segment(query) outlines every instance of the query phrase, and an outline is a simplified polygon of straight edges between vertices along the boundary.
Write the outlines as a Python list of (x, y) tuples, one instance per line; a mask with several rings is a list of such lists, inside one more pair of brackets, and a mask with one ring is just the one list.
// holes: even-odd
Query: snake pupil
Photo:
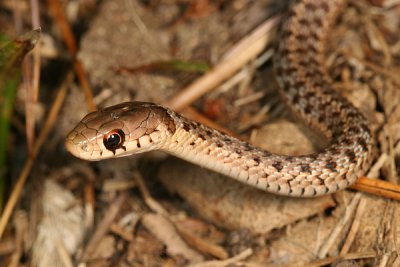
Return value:
[(123, 131), (119, 129), (117, 129), (110, 131), (108, 134), (104, 135), (103, 141), (105, 148), (111, 151), (115, 154), (115, 150), (122, 147), (125, 140), (125, 135)]
[(120, 142), (120, 138), (119, 135), (115, 134), (113, 134), (109, 136), (107, 140), (108, 145), (112, 147), (113, 147), (117, 146)]

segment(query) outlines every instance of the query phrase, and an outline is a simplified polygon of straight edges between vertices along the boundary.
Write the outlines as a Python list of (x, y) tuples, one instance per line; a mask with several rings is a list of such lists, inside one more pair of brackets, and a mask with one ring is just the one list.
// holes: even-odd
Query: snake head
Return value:
[(166, 136), (171, 135), (175, 132), (175, 124), (167, 109), (151, 103), (141, 102), (126, 102), (90, 113), (83, 118), (79, 123), (67, 136), (65, 144), (66, 148), (70, 153), (79, 158), (92, 161), (102, 160), (107, 158), (120, 157), (152, 150), (156, 150), (160, 148)]

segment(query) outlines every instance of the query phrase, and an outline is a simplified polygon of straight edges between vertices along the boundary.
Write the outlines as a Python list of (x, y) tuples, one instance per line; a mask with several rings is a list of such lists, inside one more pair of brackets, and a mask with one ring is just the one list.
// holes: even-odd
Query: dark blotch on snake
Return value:
[(320, 27), (322, 27), (323, 23), (322, 19), (320, 17), (316, 17), (315, 19), (314, 17), (314, 23), (318, 25)]
[(351, 150), (347, 150), (346, 149), (345, 154), (348, 158), (351, 163), (356, 163), (356, 157), (355, 153)]
[(317, 6), (313, 3), (308, 2), (304, 4), (304, 8), (307, 10), (308, 9), (314, 12), (317, 8)]
[(321, 4), (320, 2), (320, 6), (322, 10), (326, 13), (329, 11), (329, 7), (326, 2), (322, 2)]
[(253, 160), (258, 164), (255, 166), (259, 166), (261, 161), (259, 157), (253, 157)]
[(241, 146), (243, 151), (251, 151), (252, 149), (251, 145), (249, 143), (245, 143)]
[(320, 115), (319, 113), (318, 122), (320, 123), (324, 122), (326, 120), (326, 116), (325, 115), (321, 113)]
[(351, 126), (349, 129), (349, 131), (353, 133), (358, 134), (360, 133), (360, 129), (354, 126)]
[(299, 103), (300, 99), (300, 98), (299, 94), (295, 94), (292, 99), (292, 103), (297, 104)]
[(214, 144), (216, 144), (216, 146), (220, 148), (224, 146), (223, 145), (221, 142), (218, 141)]
[(308, 92), (307, 91), (304, 95), (304, 98), (308, 98), (306, 99), (310, 98), (315, 97), (316, 93), (312, 91)]
[(280, 162), (276, 162), (271, 165), (279, 172), (283, 169), (282, 163)]
[(300, 33), (295, 36), (297, 40), (300, 40), (298, 41), (302, 42), (306, 41), (308, 37), (307, 36), (307, 35)]
[(313, 108), (312, 105), (308, 104), (307, 105), (304, 109), (304, 111), (306, 114), (310, 114)]
[(368, 150), (367, 148), (367, 144), (364, 139), (360, 138), (357, 139), (358, 144), (362, 147), (363, 151), (367, 151)]
[(188, 123), (184, 122), (183, 125), (183, 129), (188, 132), (190, 131), (191, 127)]
[(336, 172), (337, 170), (336, 171), (337, 164), (335, 162), (331, 161), (327, 162), (329, 163), (326, 163), (325, 167), (330, 170)]
[(228, 138), (224, 138), (223, 141), (227, 144), (229, 145), (232, 144), (232, 140)]
[(303, 26), (304, 26), (308, 27), (310, 23), (310, 21), (308, 19), (304, 18), (300, 18), (298, 21), (298, 23), (302, 25)]
[(207, 129), (206, 132), (206, 134), (210, 137), (214, 136), (213, 135), (213, 132), (211, 130)]
[(302, 164), (301, 166), (301, 170), (302, 172), (306, 172), (310, 173), (310, 168), (309, 164)]

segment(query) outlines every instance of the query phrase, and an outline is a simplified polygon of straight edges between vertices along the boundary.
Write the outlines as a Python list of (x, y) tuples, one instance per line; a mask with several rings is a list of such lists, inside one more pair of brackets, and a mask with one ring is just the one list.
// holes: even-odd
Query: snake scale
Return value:
[(161, 150), (193, 163), (207, 168), (268, 192), (287, 196), (310, 197), (333, 193), (347, 187), (355, 182), (359, 176), (364, 174), (370, 166), (374, 144), (368, 122), (358, 110), (335, 90), (333, 82), (327, 71), (325, 50), (327, 41), (339, 13), (346, 5), (345, 0), (296, 0), (291, 3), (287, 19), (283, 25), (274, 62), (274, 68), (282, 97), (291, 109), (296, 114), (311, 128), (318, 130), (330, 140), (330, 145), (318, 153), (299, 156), (276, 155), (230, 136), (188, 119), (168, 109), (151, 103), (139, 102), (129, 102), (102, 109), (87, 115), (69, 134), (66, 140), (66, 147), (74, 155), (82, 159), (94, 161), (116, 157), (120, 157), (153, 150)]

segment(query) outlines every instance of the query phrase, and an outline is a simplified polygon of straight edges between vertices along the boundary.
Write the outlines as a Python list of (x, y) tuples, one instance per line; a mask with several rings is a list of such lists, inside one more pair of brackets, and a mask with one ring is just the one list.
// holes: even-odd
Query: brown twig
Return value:
[(190, 231), (187, 230), (183, 227), (179, 226), (179, 224), (175, 224), (175, 226), (179, 233), (188, 244), (204, 254), (212, 255), (212, 256), (217, 258), (220, 259), (227, 259), (229, 255), (227, 251), (222, 247), (205, 240), (197, 236)]
[(379, 196), (396, 200), (400, 200), (400, 185), (398, 185), (388, 182), (376, 179), (371, 179), (364, 177), (360, 177), (358, 180), (351, 188), (360, 191)]
[(81, 62), (77, 57), (77, 49), (76, 40), (69, 24), (66, 18), (63, 8), (58, 0), (48, 0), (48, 5), (53, 14), (53, 17), (60, 29), (65, 43), (66, 43), (67, 47), (73, 61), (73, 66), (78, 78), (80, 84), (84, 93), (89, 110), (92, 111), (96, 110), (96, 106), (93, 99), (92, 89), (86, 75), (86, 72)]

